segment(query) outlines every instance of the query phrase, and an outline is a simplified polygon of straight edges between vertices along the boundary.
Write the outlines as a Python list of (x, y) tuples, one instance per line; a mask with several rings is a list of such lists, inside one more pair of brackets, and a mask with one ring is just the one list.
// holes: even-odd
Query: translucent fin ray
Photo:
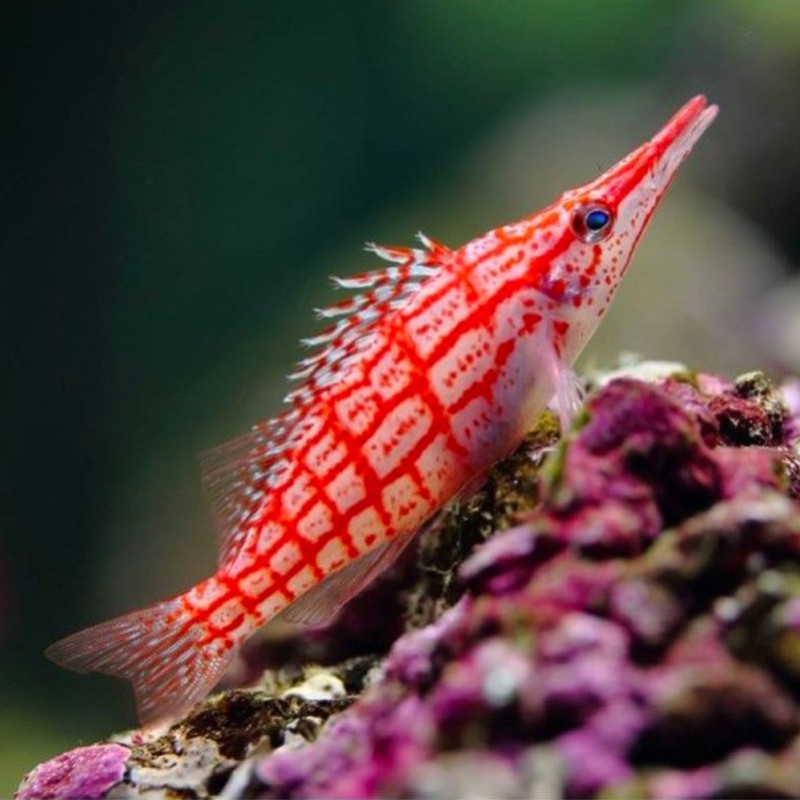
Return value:
[(50, 646), (45, 654), (57, 664), (79, 672), (99, 672), (127, 679), (133, 684), (141, 724), (148, 725), (179, 717), (208, 694), (221, 677), (228, 665), (232, 651), (221, 653), (201, 650), (197, 643), (201, 633), (199, 626), (191, 624), (178, 599), (172, 599), (114, 619), (71, 635)]
[(543, 364), (550, 376), (553, 388), (553, 395), (548, 406), (558, 414), (562, 436), (566, 434), (581, 406), (584, 394), (584, 390), (580, 379), (570, 366), (556, 351), (549, 341), (542, 349)]
[(416, 531), (398, 536), (374, 548), (367, 553), (328, 577), (319, 584), (307, 592), (281, 613), (281, 618), (286, 621), (310, 627), (321, 627), (331, 623), (343, 606), (358, 594), (395, 561), (416, 535)]
[(237, 552), (246, 530), (242, 525), (258, 508), (265, 495), (266, 482), (274, 464), (282, 458), (289, 433), (295, 426), (299, 413), (291, 410), (282, 415), (257, 425), (248, 433), (201, 454), (200, 459), (203, 486), (211, 504), (219, 533), (219, 564)]

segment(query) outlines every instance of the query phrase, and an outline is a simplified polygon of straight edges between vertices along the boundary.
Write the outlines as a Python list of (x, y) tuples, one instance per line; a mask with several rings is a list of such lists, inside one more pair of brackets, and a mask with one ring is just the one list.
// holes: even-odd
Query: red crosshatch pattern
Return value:
[[(212, 453), (207, 479), (224, 533), (218, 572), (182, 595), (65, 638), (48, 652), (66, 666), (124, 676), (134, 683), (141, 718), (146, 722), (173, 716), (193, 705), (211, 689), (239, 645), (261, 625), (287, 608), (306, 621), (326, 619), (326, 613), (308, 602), (317, 586), (334, 609), (403, 543), (446, 502), (520, 442), (532, 420), (553, 397), (563, 423), (575, 408), (578, 393), (570, 367), (610, 303), (646, 224), (675, 171), (714, 116), (716, 108), (695, 97), (653, 138), (594, 182), (569, 192), (539, 213), (490, 232), (453, 251), (423, 236), (421, 249), (369, 246), (390, 266), (337, 282), (357, 293), (317, 314), (331, 325), (305, 343), (317, 350), (298, 364), (287, 412), (254, 428), (251, 434)], [(589, 209), (601, 212), (589, 227)]]

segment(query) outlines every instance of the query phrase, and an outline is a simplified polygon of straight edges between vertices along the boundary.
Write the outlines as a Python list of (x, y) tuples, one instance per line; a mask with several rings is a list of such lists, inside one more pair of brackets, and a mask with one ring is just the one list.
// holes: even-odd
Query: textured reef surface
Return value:
[(730, 380), (642, 364), (634, 375), (598, 378), (572, 430), (560, 441), (553, 416), (546, 412), (520, 450), (496, 467), (479, 492), (450, 506), (386, 576), (355, 600), (328, 631), (298, 632), (278, 623), (246, 648), (227, 680), (252, 686), (215, 695), (165, 732), (130, 732), (107, 743), (76, 749), (37, 767), (21, 784), (18, 798), (238, 797), (293, 798), (332, 797), (498, 798), (800, 796), (800, 381), (774, 387), (758, 372)]

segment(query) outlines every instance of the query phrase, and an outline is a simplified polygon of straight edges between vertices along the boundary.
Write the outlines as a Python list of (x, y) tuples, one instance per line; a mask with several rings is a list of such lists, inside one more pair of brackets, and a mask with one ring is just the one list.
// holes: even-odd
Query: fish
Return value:
[(184, 714), (211, 693), (239, 648), (257, 630), (276, 617), (305, 626), (329, 625), (345, 604), (393, 562), (419, 531), (444, 505), (483, 477), (492, 465), (519, 445), (539, 414), (551, 404), (565, 429), (580, 406), (580, 384), (572, 366), (608, 309), (649, 220), (677, 170), (719, 111), (700, 94), (684, 105), (656, 135), (591, 182), (567, 191), (539, 212), (489, 231), (454, 250), (420, 233), (421, 247), (367, 246), (386, 266), (334, 282), (352, 294), (317, 313), (327, 327), (303, 342), (312, 352), (298, 363), (282, 414), (254, 426), (247, 434), (208, 453), (202, 464), (221, 535), (216, 573), (181, 594), (68, 636), (45, 651), (55, 663), (80, 672), (96, 671), (127, 679), (133, 687), (142, 726), (160, 725)]

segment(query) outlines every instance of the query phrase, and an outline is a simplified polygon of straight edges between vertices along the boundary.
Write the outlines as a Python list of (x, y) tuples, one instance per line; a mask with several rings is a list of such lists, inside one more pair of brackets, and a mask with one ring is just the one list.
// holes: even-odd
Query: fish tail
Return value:
[(197, 611), (189, 600), (205, 584), (212, 584), (212, 578), (189, 592), (83, 630), (58, 641), (46, 650), (46, 656), (59, 665), (80, 672), (99, 672), (123, 678), (131, 682), (135, 693), (139, 718), (145, 726), (176, 718), (188, 710), (210, 692), (221, 677), (231, 660), (234, 649), (207, 635), (207, 616)]

